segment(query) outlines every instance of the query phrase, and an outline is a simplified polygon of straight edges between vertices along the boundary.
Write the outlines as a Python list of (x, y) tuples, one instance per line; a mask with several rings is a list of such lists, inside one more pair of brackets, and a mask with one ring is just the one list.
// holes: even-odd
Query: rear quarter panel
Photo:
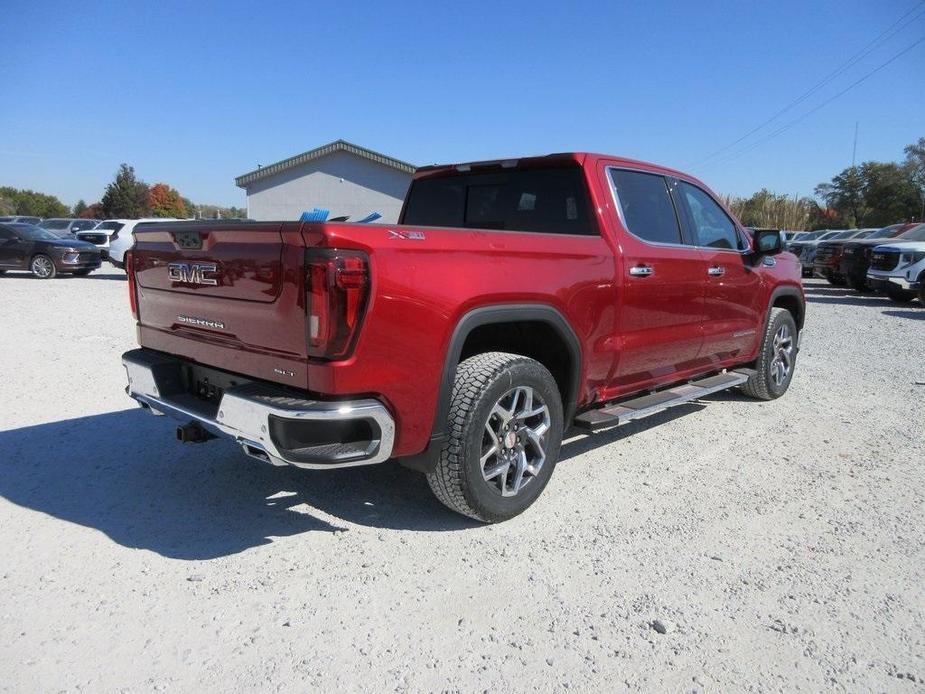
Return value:
[[(565, 316), (582, 344), (581, 386), (578, 395), (580, 401), (606, 378), (614, 355), (608, 342), (616, 319), (614, 255), (603, 237), (404, 226), (400, 230), (423, 232), (421, 241), (390, 234), (399, 227), (327, 224), (323, 226), (326, 246), (366, 250), (369, 255), (373, 290), (363, 326), (352, 358), (335, 364), (310, 363), (308, 380), (314, 389), (333, 394), (374, 393), (384, 397), (399, 421), (395, 455), (413, 454), (422, 451), (431, 434), (443, 368), (453, 330), (463, 315), (478, 307), (501, 304), (540, 304), (554, 307)], [(322, 228), (305, 227), (306, 245), (315, 245)]]

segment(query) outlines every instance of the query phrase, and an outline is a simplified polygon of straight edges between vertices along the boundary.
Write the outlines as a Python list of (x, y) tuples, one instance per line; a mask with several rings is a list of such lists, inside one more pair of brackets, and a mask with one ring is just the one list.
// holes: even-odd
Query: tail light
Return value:
[(334, 360), (347, 358), (353, 349), (364, 314), (370, 289), (369, 266), (367, 256), (361, 252), (324, 249), (306, 251), (306, 297), (308, 353), (311, 357)]
[(135, 278), (134, 259), (132, 250), (127, 250), (124, 256), (124, 265), (127, 277), (127, 281), (129, 294), (129, 301), (132, 314), (136, 321), (139, 319)]

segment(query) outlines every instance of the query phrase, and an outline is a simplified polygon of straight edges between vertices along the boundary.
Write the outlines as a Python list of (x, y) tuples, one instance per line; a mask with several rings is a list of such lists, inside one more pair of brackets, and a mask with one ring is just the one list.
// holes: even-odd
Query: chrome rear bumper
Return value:
[(128, 377), (127, 394), (155, 414), (168, 416), (182, 423), (196, 422), (211, 434), (229, 436), (236, 440), (246, 454), (275, 465), (290, 465), (312, 469), (327, 469), (381, 463), (390, 457), (394, 443), (395, 427), (393, 418), (383, 404), (373, 399), (346, 401), (325, 401), (302, 399), (263, 383), (247, 382), (223, 389), (217, 404), (204, 401), (191, 394), (183, 385), (182, 368), (187, 362), (143, 348), (124, 353), (123, 361)]

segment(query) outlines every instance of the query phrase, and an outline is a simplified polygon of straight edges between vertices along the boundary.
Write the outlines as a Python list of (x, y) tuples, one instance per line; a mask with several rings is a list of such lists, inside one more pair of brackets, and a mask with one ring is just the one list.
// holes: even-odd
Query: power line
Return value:
[(804, 120), (811, 115), (860, 84), (904, 55), (920, 44), (925, 40), (924, 35), (910, 45), (854, 82), (795, 119), (767, 135), (737, 151), (724, 156), (712, 164), (724, 163), (735, 159), (767, 141), (781, 134)]
[(890, 38), (925, 14), (925, 9), (900, 27), (899, 25), (910, 15), (916, 12), (924, 4), (925, 0), (921, 0), (857, 53), (827, 75), (801, 95), (779, 110), (770, 117), (734, 141), (706, 156), (694, 164), (685, 165), (694, 168), (699, 167), (711, 159), (734, 147), (777, 119), (782, 115), (807, 99), (824, 86), (853, 66)]

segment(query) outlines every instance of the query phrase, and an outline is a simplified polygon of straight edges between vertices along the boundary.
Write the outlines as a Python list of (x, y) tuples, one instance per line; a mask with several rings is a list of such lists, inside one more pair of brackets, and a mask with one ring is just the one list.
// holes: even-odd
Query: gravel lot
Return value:
[(677, 691), (921, 691), (925, 680), (925, 429), (925, 324), (925, 310), (808, 281), (809, 324), (792, 390), (776, 403), (757, 403), (728, 392), (594, 438), (572, 438), (546, 492), (528, 513), (501, 526), (479, 527), (447, 511), (433, 499), (423, 478), (392, 464), (326, 473), (273, 468), (244, 457), (230, 441), (187, 447), (174, 441), (172, 422), (147, 415), (126, 399), (119, 355), (136, 343), (122, 275), (103, 270), (85, 278), (42, 282), (19, 275), (0, 276), (0, 648), (0, 691), (246, 690)]

